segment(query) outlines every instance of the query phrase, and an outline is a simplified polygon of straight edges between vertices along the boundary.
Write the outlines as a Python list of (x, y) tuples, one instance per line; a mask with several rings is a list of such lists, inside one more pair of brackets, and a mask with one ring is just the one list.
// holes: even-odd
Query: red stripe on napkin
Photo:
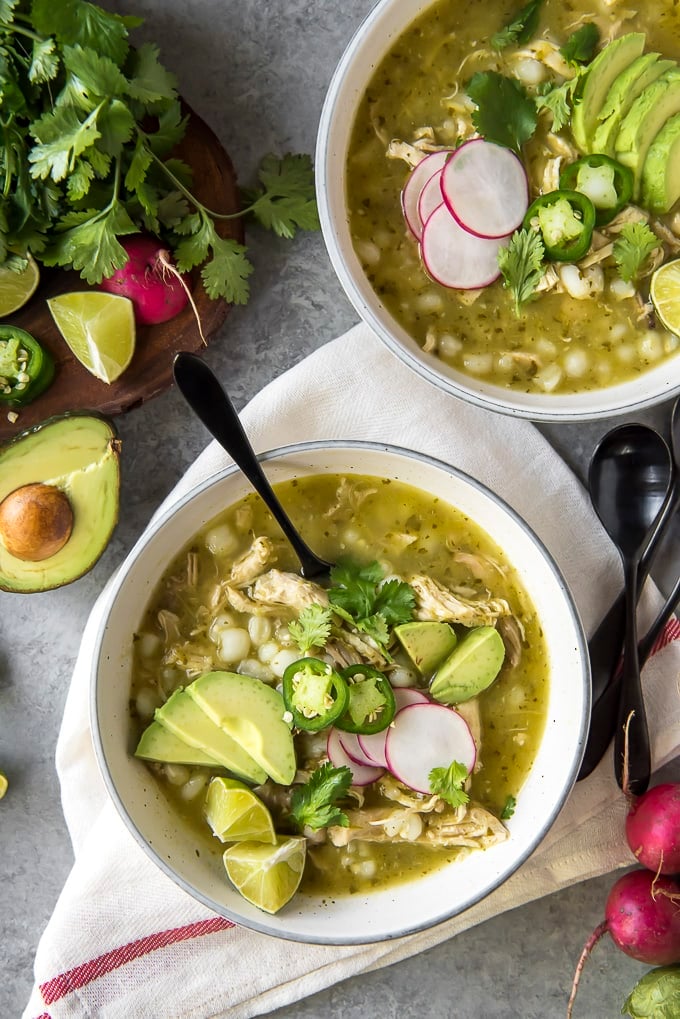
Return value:
[(666, 625), (654, 644), (651, 651), (651, 655), (653, 655), (675, 640), (680, 639), (680, 621), (674, 616)]
[[(113, 970), (146, 954), (182, 941), (218, 932), (235, 927), (234, 923), (223, 918), (217, 917), (211, 919), (156, 933), (129, 943), (73, 968), (39, 986), (45, 1004), (51, 1004)], [(49, 1016), (42, 1016), (38, 1019), (49, 1019)]]

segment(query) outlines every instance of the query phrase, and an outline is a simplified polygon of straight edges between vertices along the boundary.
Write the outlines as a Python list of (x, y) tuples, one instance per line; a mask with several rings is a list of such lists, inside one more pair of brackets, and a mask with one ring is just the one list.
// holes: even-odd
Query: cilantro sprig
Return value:
[(243, 193), (244, 209), (230, 216), (208, 209), (194, 194), (190, 168), (171, 154), (185, 135), (188, 120), (179, 99), (175, 77), (160, 63), (158, 47), (148, 42), (133, 49), (128, 35), (142, 20), (110, 13), (88, 0), (0, 0), (0, 94), (2, 98), (2, 129), (0, 133), (0, 265), (11, 255), (24, 257), (30, 252), (45, 264), (77, 269), (88, 283), (97, 284), (128, 260), (119, 238), (144, 229), (157, 236), (172, 250), (180, 272), (199, 267), (208, 296), (245, 304), (249, 295), (248, 278), (253, 271), (244, 246), (220, 233), (219, 222), (247, 214), (282, 237), (292, 238), (298, 229), (318, 229), (311, 159), (303, 155), (265, 156), (260, 166), (256, 187)]
[(565, 60), (571, 64), (587, 64), (592, 60), (600, 40), (600, 32), (595, 22), (587, 22), (571, 34), (560, 51)]
[(337, 806), (337, 802), (346, 796), (352, 782), (352, 774), (348, 766), (334, 767), (327, 761), (313, 772), (306, 784), (295, 786), (291, 798), (290, 816), (300, 828), (308, 827), (315, 830), (333, 825), (347, 827), (349, 823), (347, 815)]
[(524, 304), (532, 299), (545, 270), (544, 261), (545, 249), (538, 231), (522, 228), (513, 234), (507, 247), (499, 249), (498, 262), (504, 281), (504, 286), (509, 289), (513, 297), (516, 316), (520, 315)]
[(473, 124), (478, 133), (487, 140), (511, 149), (519, 153), (523, 144), (532, 137), (537, 127), (538, 117), (535, 102), (526, 92), (518, 80), (507, 77), (495, 71), (475, 72), (466, 89), (468, 95), (478, 108), (472, 113)]
[(327, 642), (331, 631), (332, 609), (316, 604), (311, 604), (302, 610), (297, 621), (290, 622), (288, 626), (289, 633), (300, 650), (303, 654), (314, 648), (323, 648)]
[(469, 796), (463, 787), (468, 775), (468, 770), (461, 762), (453, 761), (447, 768), (441, 767), (433, 768), (429, 774), (429, 784), (431, 792), (443, 799), (453, 807), (456, 808), (469, 802)]
[(522, 44), (529, 41), (537, 30), (540, 11), (543, 0), (530, 0), (527, 4), (519, 10), (505, 26), (491, 37), (491, 46), (497, 50), (501, 50), (512, 44)]
[(661, 244), (660, 240), (646, 223), (637, 222), (627, 224), (623, 226), (618, 237), (614, 243), (613, 254), (620, 277), (626, 282), (636, 282), (646, 265), (650, 256)]
[(389, 627), (412, 620), (415, 603), (415, 593), (409, 584), (395, 579), (383, 581), (384, 573), (378, 562), (362, 565), (345, 560), (331, 570), (331, 586), (328, 593), (333, 611), (359, 630), (365, 633), (384, 649), (389, 639)]

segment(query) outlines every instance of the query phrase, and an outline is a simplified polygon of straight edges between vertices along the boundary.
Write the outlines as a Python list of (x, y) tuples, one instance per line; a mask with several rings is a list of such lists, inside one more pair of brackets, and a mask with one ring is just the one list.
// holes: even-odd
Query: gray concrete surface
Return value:
[[(124, 444), (121, 524), (104, 556), (89, 575), (67, 588), (39, 596), (0, 595), (0, 765), (10, 777), (11, 790), (0, 806), (0, 926), (3, 962), (0, 995), (0, 1019), (19, 1017), (31, 986), (33, 952), (73, 860), (61, 810), (53, 758), (60, 718), (81, 633), (88, 611), (109, 575), (135, 541), (156, 506), (207, 442), (205, 433), (174, 390), (118, 421)], [(369, 8), (371, 0), (187, 0), (115, 0), (114, 9), (147, 17), (140, 36), (159, 42), (164, 62), (177, 73), (185, 97), (216, 131), (232, 155), (242, 183), (248, 183), (263, 152), (313, 151), (318, 117), (332, 69), (351, 34)], [(563, 1016), (572, 970), (583, 942), (600, 918), (611, 879), (605, 876), (495, 919), (425, 954), (369, 976), (355, 978), (276, 1013), (278, 1019), (302, 1019), (330, 1015), (344, 1019), (434, 1017), (462, 1019), (552, 1019)], [(234, 311), (207, 354), (239, 408), (266, 382), (354, 323), (355, 315), (334, 276), (320, 235), (303, 235), (291, 245), (253, 230), (247, 243), (256, 268), (249, 306)], [(604, 942), (598, 947), (584, 978), (576, 1012), (579, 1019), (614, 1019), (632, 985), (645, 969)], [(553, 443), (580, 475), (607, 423), (544, 428)], [(666, 430), (670, 405), (641, 415)], [(675, 539), (666, 558), (667, 580), (672, 576)]]

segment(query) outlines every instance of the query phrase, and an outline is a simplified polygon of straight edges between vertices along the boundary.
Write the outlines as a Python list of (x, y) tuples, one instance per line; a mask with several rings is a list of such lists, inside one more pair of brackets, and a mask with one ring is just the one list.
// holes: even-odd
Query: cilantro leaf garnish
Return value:
[(384, 647), (389, 639), (389, 627), (412, 619), (415, 602), (415, 595), (410, 585), (394, 578), (382, 584), (383, 570), (376, 561), (364, 566), (344, 560), (331, 570), (332, 586), (327, 590), (333, 611)]
[(513, 815), (516, 808), (516, 798), (512, 795), (508, 795), (504, 806), (501, 812), (500, 817), (501, 820), (509, 820)]
[(571, 34), (560, 51), (565, 60), (572, 64), (586, 64), (592, 60), (600, 40), (600, 33), (597, 25), (592, 22), (587, 22)]
[(314, 771), (306, 784), (294, 787), (291, 799), (290, 815), (301, 829), (307, 827), (316, 830), (333, 825), (347, 827), (349, 823), (347, 815), (335, 803), (347, 795), (352, 779), (352, 774), (349, 768), (345, 766), (335, 768), (327, 761)]
[(472, 120), (476, 131), (487, 140), (519, 152), (523, 144), (532, 137), (536, 129), (538, 119), (535, 101), (528, 96), (521, 84), (515, 79), (506, 77), (495, 71), (476, 72), (468, 84), (466, 91), (471, 100), (476, 104), (477, 108), (472, 114)]
[(550, 85), (544, 90), (539, 88), (535, 98), (536, 107), (539, 111), (545, 108), (551, 113), (553, 121), (552, 130), (558, 133), (570, 120), (572, 112), (572, 106), (574, 93), (580, 79), (580, 74), (564, 82), (560, 85)]
[(540, 8), (544, 0), (530, 0), (527, 4), (516, 13), (510, 22), (499, 31), (493, 34), (490, 41), (493, 49), (500, 50), (512, 44), (522, 44), (529, 41), (537, 30)]
[(258, 173), (260, 187), (243, 193), (250, 213), (264, 226), (282, 237), (293, 238), (297, 228), (308, 230), (319, 229), (318, 211), (314, 197), (314, 183), (312, 163), (309, 156), (287, 154), (281, 160), (270, 154), (263, 158)]
[(516, 315), (520, 315), (523, 304), (531, 299), (544, 273), (544, 246), (539, 233), (535, 230), (521, 229), (513, 234), (507, 247), (499, 249), (498, 264), (504, 279), (504, 286), (510, 290), (514, 299)]
[(453, 807), (456, 808), (469, 802), (469, 796), (463, 787), (468, 775), (468, 769), (460, 762), (454, 761), (447, 768), (441, 767), (433, 768), (429, 774), (429, 784), (431, 792), (443, 799)]
[(626, 282), (635, 282), (645, 266), (651, 254), (659, 247), (661, 242), (645, 222), (627, 223), (621, 230), (613, 246), (613, 254), (621, 278)]
[(332, 611), (329, 607), (325, 607), (317, 604), (312, 604), (304, 608), (296, 621), (289, 623), (288, 629), (291, 636), (303, 654), (314, 648), (323, 648), (330, 636)]

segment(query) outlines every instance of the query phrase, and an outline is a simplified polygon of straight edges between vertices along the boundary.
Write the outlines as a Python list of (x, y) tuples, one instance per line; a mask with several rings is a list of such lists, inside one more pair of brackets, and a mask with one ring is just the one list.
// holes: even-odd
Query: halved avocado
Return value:
[(573, 112), (571, 126), (576, 143), (583, 152), (591, 152), (591, 140), (598, 122), (598, 117), (612, 85), (617, 77), (635, 60), (642, 54), (645, 44), (645, 35), (641, 33), (630, 33), (611, 42), (594, 58), (587, 71)]
[(680, 67), (668, 72), (642, 92), (634, 102), (621, 124), (615, 143), (616, 159), (633, 170), (635, 178), (634, 198), (639, 198), (641, 179), (646, 156), (653, 141), (668, 119), (680, 111)]
[(603, 106), (598, 116), (598, 124), (592, 137), (591, 148), (592, 153), (601, 153), (614, 156), (615, 142), (622, 119), (626, 115), (636, 98), (651, 84), (675, 66), (673, 61), (660, 58), (659, 53), (646, 53), (636, 59), (624, 71), (619, 74), (610, 88)]
[[(46, 591), (72, 582), (92, 568), (105, 550), (118, 519), (120, 474), (119, 469), (120, 442), (113, 424), (103, 417), (74, 414), (51, 419), (19, 435), (0, 451), (0, 589), (21, 594)], [(48, 532), (52, 529), (62, 529), (61, 540), (49, 541), (59, 536)]]
[(680, 197), (680, 112), (670, 118), (659, 132), (649, 148), (642, 170), (642, 201), (645, 208), (654, 213), (660, 215), (667, 213)]

